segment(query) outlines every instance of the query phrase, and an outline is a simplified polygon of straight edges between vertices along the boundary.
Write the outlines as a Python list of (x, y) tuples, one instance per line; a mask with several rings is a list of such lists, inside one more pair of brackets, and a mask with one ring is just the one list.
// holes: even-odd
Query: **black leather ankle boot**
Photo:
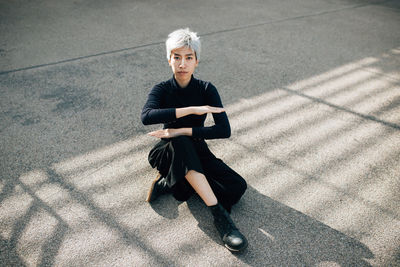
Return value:
[(165, 194), (170, 192), (170, 188), (168, 187), (166, 179), (159, 174), (156, 178), (152, 183), (146, 199), (147, 202), (151, 202), (153, 201), (161, 195)]
[(248, 244), (247, 240), (240, 232), (233, 222), (228, 213), (219, 203), (217, 205), (209, 207), (214, 218), (214, 223), (223, 241), (226, 248), (233, 252), (238, 252), (244, 250)]

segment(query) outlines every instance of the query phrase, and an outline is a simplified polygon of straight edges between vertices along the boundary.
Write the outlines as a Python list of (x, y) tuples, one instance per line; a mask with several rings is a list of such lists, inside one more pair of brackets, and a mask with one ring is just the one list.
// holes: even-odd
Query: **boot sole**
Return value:
[(223, 245), (230, 251), (234, 253), (238, 253), (241, 252), (247, 248), (248, 244), (246, 244), (243, 248), (239, 249), (235, 249), (231, 247), (230, 247), (226, 244)]
[(146, 200), (146, 202), (151, 202), (151, 199), (152, 193), (154, 189), (154, 187), (156, 183), (161, 176), (161, 174), (158, 174), (156, 178), (153, 180), (149, 191), (148, 192)]

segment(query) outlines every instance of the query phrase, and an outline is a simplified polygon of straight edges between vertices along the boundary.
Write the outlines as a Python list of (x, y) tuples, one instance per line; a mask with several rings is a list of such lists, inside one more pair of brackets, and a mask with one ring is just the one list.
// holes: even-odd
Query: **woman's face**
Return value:
[(168, 62), (171, 67), (175, 77), (176, 81), (185, 81), (190, 80), (191, 76), (198, 65), (198, 60), (196, 59), (195, 52), (191, 49), (187, 47), (180, 47), (182, 48), (172, 49), (170, 59)]

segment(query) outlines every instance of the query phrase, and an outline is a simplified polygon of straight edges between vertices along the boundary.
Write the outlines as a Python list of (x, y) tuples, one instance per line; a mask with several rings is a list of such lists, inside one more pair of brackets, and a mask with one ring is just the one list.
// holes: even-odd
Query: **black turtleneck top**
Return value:
[(225, 112), (219, 113), (212, 113), (214, 119), (215, 125), (208, 127), (204, 127), (204, 122), (207, 115), (190, 115), (176, 119), (176, 108), (207, 105), (217, 107), (223, 107), (220, 97), (215, 86), (208, 82), (197, 79), (192, 76), (191, 80), (186, 88), (181, 88), (176, 81), (174, 77), (167, 81), (162, 82), (153, 87), (148, 96), (147, 101), (142, 109), (141, 118), (143, 124), (146, 125), (164, 123), (164, 129), (171, 128), (192, 128), (192, 136), (195, 138), (211, 139), (222, 138), (228, 138), (231, 133), (229, 121)]

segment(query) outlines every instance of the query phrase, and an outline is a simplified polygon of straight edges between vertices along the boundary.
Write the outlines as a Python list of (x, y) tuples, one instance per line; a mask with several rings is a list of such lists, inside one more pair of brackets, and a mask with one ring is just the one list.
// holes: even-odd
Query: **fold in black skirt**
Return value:
[(209, 149), (207, 144), (204, 140), (185, 136), (180, 136), (175, 138), (160, 140), (153, 148), (150, 152), (148, 158), (150, 165), (158, 170), (162, 176), (166, 178), (168, 186), (171, 188), (174, 196), (177, 200), (185, 201), (194, 193), (193, 189), (184, 177), (189, 170), (194, 170), (205, 175), (218, 200), (228, 209), (240, 199), (247, 187), (245, 180), (221, 160), (217, 158)]
[(187, 137), (176, 137), (178, 138), (167, 139), (163, 139), (155, 145), (149, 154), (149, 162), (151, 166), (159, 171), (163, 177), (166, 177), (168, 185), (171, 189), (177, 182), (181, 181), (189, 170), (194, 170), (204, 174), (201, 162), (201, 159), (205, 160), (207, 158), (216, 158), (209, 149), (204, 140), (200, 139), (195, 139)]

